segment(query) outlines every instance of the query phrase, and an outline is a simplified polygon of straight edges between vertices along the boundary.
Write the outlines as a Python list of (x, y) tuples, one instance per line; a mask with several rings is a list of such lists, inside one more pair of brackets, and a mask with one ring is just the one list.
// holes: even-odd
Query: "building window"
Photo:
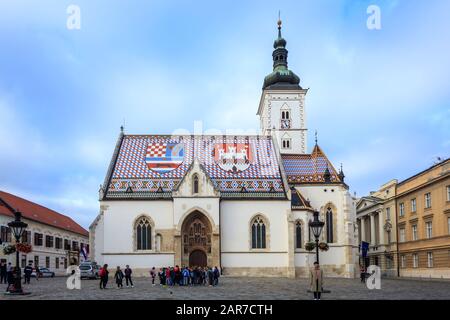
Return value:
[(447, 201), (450, 201), (450, 185), (446, 187), (447, 193)]
[(5, 226), (1, 226), (1, 241), (4, 242), (11, 242), (11, 232), (10, 228)]
[(391, 244), (391, 231), (389, 231), (391, 230), (387, 231), (387, 234), (388, 242), (386, 243)]
[(426, 235), (428, 239), (432, 238), (432, 222), (430, 221), (428, 222), (426, 222)]
[(330, 207), (328, 207), (326, 214), (326, 231), (327, 243), (333, 243), (333, 213)]
[(433, 266), (433, 254), (432, 252), (428, 252), (427, 255), (427, 264), (428, 268), (432, 268)]
[(34, 245), (38, 246), (42, 246), (43, 244), (43, 234), (37, 233), (35, 233), (34, 236)]
[(399, 208), (399, 213), (400, 217), (403, 217), (404, 215), (404, 203), (400, 203)]
[(252, 248), (255, 249), (262, 249), (266, 248), (266, 226), (263, 219), (262, 218), (258, 216), (253, 220), (252, 225), (251, 234), (252, 232)]
[(56, 257), (55, 260), (55, 269), (59, 269), (59, 257)]
[(31, 231), (24, 231), (22, 237), (22, 243), (32, 244), (31, 243)]
[(56, 237), (55, 240), (55, 248), (58, 249), (62, 249), (62, 238)]
[(50, 257), (47, 256), (46, 259), (46, 268), (50, 268)]
[(138, 220), (136, 227), (136, 249), (139, 250), (151, 250), (151, 232), (152, 230), (150, 222), (147, 218), (143, 217)]
[(415, 212), (417, 211), (416, 204), (416, 198), (415, 198), (411, 200), (411, 212)]
[(27, 257), (26, 255), (22, 255), (21, 258), (21, 268), (25, 268), (26, 266)]
[(36, 266), (39, 267), (39, 256), (34, 256), (34, 262), (35, 268)]
[(46, 245), (44, 245), (48, 248), (53, 248), (54, 246), (54, 240), (53, 236), (46, 235)]
[(425, 208), (431, 208), (431, 193), (426, 193), (425, 196)]
[(290, 149), (291, 147), (291, 143), (290, 145), (291, 139), (289, 138), (283, 138), (282, 141), (282, 148), (285, 149)]
[(194, 175), (193, 180), (193, 192), (194, 194), (198, 194), (199, 192), (199, 180), (198, 175)]
[(64, 250), (69, 250), (71, 249), (70, 245), (70, 241), (68, 239), (64, 239)]
[(412, 228), (412, 240), (414, 240), (414, 241), (418, 239), (417, 230), (417, 225), (413, 225)]
[(405, 242), (406, 238), (405, 240), (405, 228), (400, 228), (399, 231), (400, 238), (400, 242)]
[(296, 224), (296, 248), (298, 249), (302, 248), (302, 223), (299, 221), (297, 221)]
[(405, 268), (406, 266), (406, 257), (405, 255), (401, 255), (401, 268)]
[(418, 254), (414, 253), (412, 256), (413, 260), (413, 268), (418, 268), (419, 265), (418, 261), (419, 263), (418, 258)]
[(389, 220), (391, 219), (390, 211), (390, 207), (387, 207), (386, 210), (386, 219)]
[(77, 241), (72, 241), (72, 250), (75, 251), (79, 251), (79, 245)]

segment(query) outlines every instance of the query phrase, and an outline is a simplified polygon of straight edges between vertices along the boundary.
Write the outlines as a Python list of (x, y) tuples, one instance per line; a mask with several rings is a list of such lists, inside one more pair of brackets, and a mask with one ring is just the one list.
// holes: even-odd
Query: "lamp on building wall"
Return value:
[[(15, 214), (15, 220), (9, 223), (8, 224), (12, 231), (16, 241), (16, 244), (18, 244), (24, 232), (28, 225), (21, 220), (22, 215), (20, 211), (15, 211), (14, 216)], [(16, 272), (14, 280), (14, 287), (7, 292), (9, 294), (19, 295), (26, 294), (30, 293), (24, 293), (22, 289), (21, 282), (21, 269), (19, 263), (19, 250), (16, 249), (16, 268), (15, 272)]]
[(315, 238), (316, 246), (316, 262), (319, 263), (319, 238), (325, 223), (324, 222), (319, 220), (319, 213), (318, 211), (314, 211), (313, 216), (313, 221), (309, 221), (309, 226)]

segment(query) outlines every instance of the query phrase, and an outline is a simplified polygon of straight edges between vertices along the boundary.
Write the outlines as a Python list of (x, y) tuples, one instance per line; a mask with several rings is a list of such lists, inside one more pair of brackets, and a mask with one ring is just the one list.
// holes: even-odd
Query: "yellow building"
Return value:
[(450, 278), (450, 158), (397, 184), (396, 197), (398, 241), (398, 256), (399, 272), (402, 277)]

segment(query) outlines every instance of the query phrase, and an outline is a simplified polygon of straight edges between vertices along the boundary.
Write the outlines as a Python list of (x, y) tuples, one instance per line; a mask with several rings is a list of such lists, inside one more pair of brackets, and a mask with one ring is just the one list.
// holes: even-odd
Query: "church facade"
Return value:
[(353, 277), (357, 271), (357, 251), (356, 216), (354, 202), (345, 183), (342, 169), (338, 172), (316, 142), (312, 152), (307, 154), (307, 132), (305, 116), (305, 97), (308, 90), (301, 88), (299, 77), (288, 68), (286, 42), (281, 35), (281, 22), (278, 24), (278, 38), (274, 41), (273, 70), (265, 79), (257, 114), (260, 118), (261, 134), (252, 136), (160, 135), (132, 135), (120, 133), (104, 183), (100, 190), (100, 212), (90, 227), (91, 256), (100, 264), (106, 263), (113, 267), (129, 264), (137, 274), (147, 275), (150, 267), (176, 266), (218, 266), (225, 275), (304, 277), (315, 260), (315, 251), (307, 251), (304, 246), (315, 239), (307, 226), (315, 211), (319, 211), (321, 220), (326, 222), (320, 239), (329, 245), (328, 251), (320, 252), (320, 262), (328, 276)]

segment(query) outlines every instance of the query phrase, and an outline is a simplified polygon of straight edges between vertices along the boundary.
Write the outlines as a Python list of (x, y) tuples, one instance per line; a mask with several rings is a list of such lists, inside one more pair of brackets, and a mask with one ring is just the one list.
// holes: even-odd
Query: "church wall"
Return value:
[[(330, 248), (327, 252), (320, 251), (320, 263), (329, 276), (335, 276), (354, 277), (358, 267), (358, 262), (355, 253), (357, 249), (357, 242), (355, 237), (354, 224), (356, 220), (356, 209), (349, 193), (343, 186), (329, 185), (325, 185), (313, 186), (309, 185), (297, 187), (305, 198), (310, 200), (311, 206), (320, 211), (320, 220), (325, 221), (325, 213), (327, 205), (330, 204), (333, 209), (335, 229), (334, 230), (334, 242), (329, 244)], [(322, 232), (320, 240), (326, 242), (326, 237), (325, 226)], [(299, 268), (298, 262), (302, 262), (300, 258), (296, 259), (296, 267)], [(314, 259), (310, 260), (310, 264), (314, 263)], [(306, 240), (307, 234), (304, 235)]]
[(149, 217), (153, 223), (152, 230), (152, 251), (155, 251), (156, 246), (155, 239), (155, 230), (162, 229), (173, 229), (173, 206), (172, 201), (105, 201), (101, 204), (109, 206), (104, 213), (104, 227), (105, 231), (104, 246), (104, 253), (130, 253), (134, 252), (133, 239), (134, 241), (134, 226), (136, 219), (143, 215)]
[(102, 253), (104, 252), (104, 222), (103, 215), (104, 214), (100, 215), (99, 219), (93, 229), (90, 230), (90, 243), (91, 253), (93, 260), (97, 262), (98, 264), (103, 265), (103, 257)]
[[(264, 276), (279, 275), (287, 275), (288, 260), (287, 215), (290, 210), (290, 201), (280, 201), (275, 200), (269, 201), (230, 201), (221, 201), (220, 207), (221, 213), (221, 228), (222, 266), (225, 274), (236, 275), (255, 275)], [(265, 219), (267, 244), (266, 249), (251, 249), (251, 222), (256, 215), (260, 215)]]
[(212, 221), (214, 225), (212, 227), (214, 231), (215, 226), (219, 225), (219, 198), (193, 197), (191, 198), (174, 198), (173, 207), (174, 205), (174, 224), (180, 227), (184, 220), (188, 215), (196, 210), (198, 210), (207, 216)]

